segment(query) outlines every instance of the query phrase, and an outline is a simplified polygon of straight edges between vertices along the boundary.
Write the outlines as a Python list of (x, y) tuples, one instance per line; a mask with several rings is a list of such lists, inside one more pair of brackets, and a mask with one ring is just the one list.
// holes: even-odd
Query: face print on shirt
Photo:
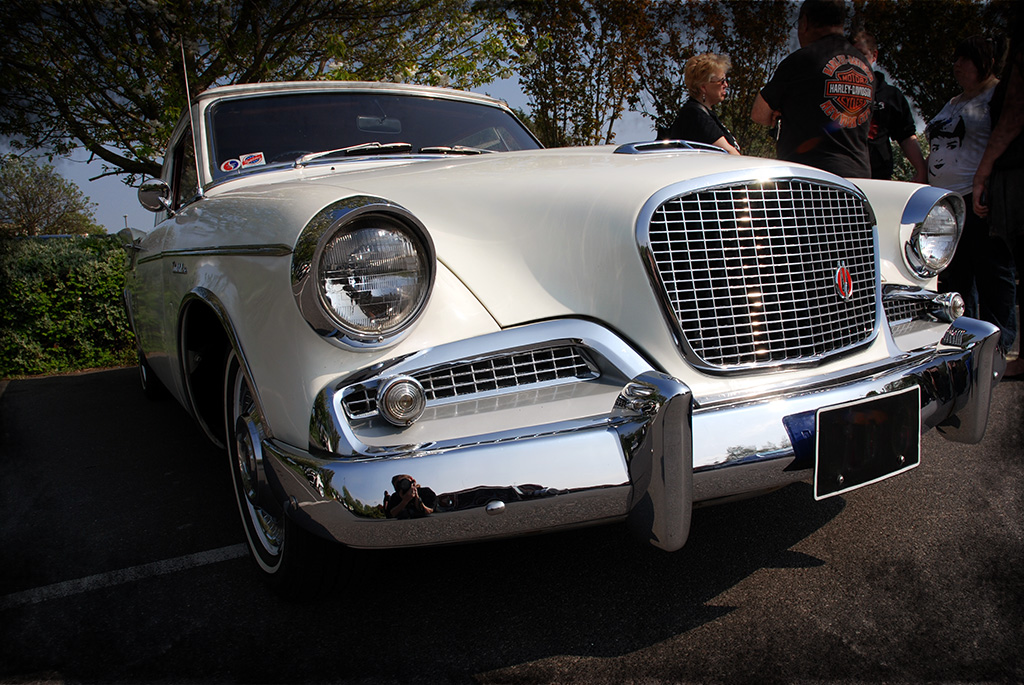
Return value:
[(960, 153), (965, 133), (965, 125), (962, 118), (958, 117), (956, 125), (950, 127), (951, 121), (935, 122), (928, 127), (928, 132), (930, 144), (930, 154), (928, 160), (928, 166), (929, 176), (934, 177), (946, 166), (956, 167), (959, 163)]

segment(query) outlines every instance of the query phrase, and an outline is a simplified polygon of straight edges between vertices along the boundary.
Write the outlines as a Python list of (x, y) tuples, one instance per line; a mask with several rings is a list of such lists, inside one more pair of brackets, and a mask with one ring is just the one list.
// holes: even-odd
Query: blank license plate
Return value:
[(884, 479), (916, 467), (920, 460), (920, 387), (914, 387), (820, 409), (816, 413), (816, 432), (814, 490), (816, 500), (838, 495)]

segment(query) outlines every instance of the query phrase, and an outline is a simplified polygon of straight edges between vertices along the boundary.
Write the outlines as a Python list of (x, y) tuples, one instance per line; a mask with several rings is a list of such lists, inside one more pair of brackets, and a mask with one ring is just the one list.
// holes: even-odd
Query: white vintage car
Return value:
[(762, 493), (798, 481), (811, 481), (816, 499), (838, 495), (918, 466), (921, 432), (934, 428), (953, 441), (978, 442), (985, 431), (992, 388), (1001, 372), (994, 326), (964, 317), (959, 295), (936, 293), (936, 276), (956, 249), (964, 205), (955, 193), (920, 185), (839, 178), (819, 170), (675, 141), (545, 150), (501, 101), (470, 93), (393, 84), (316, 82), (228, 86), (203, 92), (172, 136), (162, 176), (140, 188), (140, 201), (158, 214), (153, 231), (123, 230), (129, 257), (126, 303), (138, 343), (141, 378), (147, 394), (168, 390), (229, 455), (238, 505), (252, 557), (267, 579), (283, 590), (300, 587), (323, 568), (321, 538), (357, 548), (386, 548), (466, 542), (625, 520), (641, 539), (669, 551), (684, 546), (694, 506)]

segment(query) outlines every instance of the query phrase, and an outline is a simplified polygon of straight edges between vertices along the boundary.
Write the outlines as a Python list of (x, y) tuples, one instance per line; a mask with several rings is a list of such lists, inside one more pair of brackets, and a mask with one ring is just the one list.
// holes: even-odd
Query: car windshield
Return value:
[[(409, 152), (458, 152), (472, 149), (496, 152), (538, 148), (539, 144), (516, 119), (500, 108), (469, 102), (420, 96), (366, 93), (291, 93), (224, 100), (211, 106), (208, 113), (212, 152), (211, 169), (215, 179), (267, 164), (292, 162), (304, 155), (349, 149), (339, 155)], [(350, 149), (367, 144), (363, 151)]]

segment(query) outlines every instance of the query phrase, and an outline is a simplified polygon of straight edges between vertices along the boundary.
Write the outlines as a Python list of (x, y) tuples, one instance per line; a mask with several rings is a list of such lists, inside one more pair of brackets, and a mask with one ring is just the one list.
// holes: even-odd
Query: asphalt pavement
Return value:
[(981, 445), (950, 444), (932, 431), (923, 438), (921, 467), (842, 497), (816, 502), (803, 482), (757, 499), (696, 510), (689, 544), (673, 555), (636, 544), (616, 525), (552, 535), (448, 548), (345, 554), (333, 583), (311, 588), (305, 603), (287, 603), (265, 589), (245, 555), (224, 453), (207, 443), (186, 412), (172, 401), (146, 402), (137, 386), (134, 368), (0, 382), (0, 682), (215, 682), (486, 683), (931, 682), (1024, 682), (1024, 381), (1007, 381), (997, 386), (988, 431)]

